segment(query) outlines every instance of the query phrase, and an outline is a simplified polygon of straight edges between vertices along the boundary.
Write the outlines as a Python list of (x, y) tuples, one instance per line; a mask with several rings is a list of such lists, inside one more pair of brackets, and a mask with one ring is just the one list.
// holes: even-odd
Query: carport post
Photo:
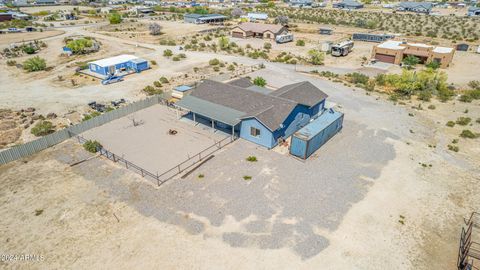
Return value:
[(232, 140), (234, 136), (234, 125), (232, 125)]
[(212, 132), (215, 132), (214, 125), (214, 121), (212, 118)]
[(195, 114), (193, 111), (192, 114), (193, 112), (193, 118), (194, 124), (195, 126), (196, 118)]

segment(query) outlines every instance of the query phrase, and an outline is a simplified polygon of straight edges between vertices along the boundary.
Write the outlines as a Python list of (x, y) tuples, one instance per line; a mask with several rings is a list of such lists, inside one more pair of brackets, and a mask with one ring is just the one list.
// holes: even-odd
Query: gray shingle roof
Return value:
[(284, 26), (281, 25), (271, 24), (258, 23), (246, 22), (247, 23), (242, 23), (237, 26), (241, 29), (246, 32), (263, 33), (267, 31), (269, 31), (276, 34), (280, 32), (280, 31), (284, 29)]
[(243, 77), (243, 78), (236, 79), (232, 81), (228, 82), (228, 84), (229, 84), (244, 88), (247, 88), (253, 85), (253, 83), (247, 78)]
[[(309, 106), (313, 106), (328, 96), (309, 82), (303, 82), (285, 86), (269, 94), (261, 93), (237, 86), (233, 84), (228, 84), (209, 80), (205, 80), (195, 88), (191, 94), (177, 103), (178, 106), (203, 114), (217, 120), (231, 125), (234, 121), (232, 117), (239, 120), (254, 117), (272, 131), (277, 130), (298, 104), (303, 104)], [(209, 104), (215, 104), (215, 106), (209, 106)]]
[(293, 110), (297, 104), (296, 102), (268, 95), (266, 95), (242, 88), (234, 85), (226, 84), (209, 80), (206, 80), (194, 89), (191, 95), (198, 98), (217, 104), (245, 113), (245, 115), (241, 118), (246, 118), (255, 117), (268, 128), (273, 131), (278, 129), (283, 122)]
[(399, 7), (407, 9), (414, 9), (423, 8), (429, 10), (431, 10), (433, 6), (433, 4), (428, 2), (401, 2), (400, 4), (399, 2)]
[(294, 101), (300, 104), (305, 105), (310, 107), (317, 104), (328, 97), (328, 95), (306, 80), (305, 82), (301, 82), (285, 86), (278, 89), (270, 93), (270, 95)]

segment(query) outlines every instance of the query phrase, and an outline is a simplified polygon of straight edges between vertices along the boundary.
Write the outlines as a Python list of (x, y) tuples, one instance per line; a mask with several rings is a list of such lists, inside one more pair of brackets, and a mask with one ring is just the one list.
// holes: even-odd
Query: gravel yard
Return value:
[[(184, 120), (178, 120), (176, 114), (175, 110), (162, 105), (155, 105), (146, 109), (137, 112), (131, 115), (113, 121), (97, 128), (88, 131), (82, 134), (84, 138), (98, 141), (108, 150), (153, 173), (161, 173), (172, 168), (183, 161), (228, 136), (220, 131), (212, 132), (211, 128), (203, 125), (194, 126), (194, 122), (187, 122)], [(169, 130), (174, 130), (178, 132), (176, 135), (169, 135)], [(137, 122), (139, 126), (134, 126), (133, 121)]]

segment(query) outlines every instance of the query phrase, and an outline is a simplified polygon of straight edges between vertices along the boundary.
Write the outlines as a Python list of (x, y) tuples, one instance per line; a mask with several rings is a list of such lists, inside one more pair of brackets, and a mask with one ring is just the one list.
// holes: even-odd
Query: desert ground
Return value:
[[(74, 141), (69, 141), (26, 159), (2, 166), (0, 176), (4, 187), (0, 195), (3, 202), (1, 227), (5, 249), (10, 253), (25, 252), (44, 255), (44, 261), (27, 265), (36, 268), (71, 266), (78, 269), (85, 265), (123, 269), (140, 266), (144, 268), (249, 269), (253, 268), (308, 269), (382, 269), (449, 269), (455, 266), (459, 231), (464, 217), (479, 207), (478, 176), (478, 141), (460, 138), (460, 153), (454, 153), (446, 149), (446, 144), (458, 136), (460, 128), (447, 128), (444, 122), (465, 115), (464, 110), (469, 109), (468, 116), (479, 115), (479, 104), (437, 104), (436, 110), (416, 110), (411, 108), (416, 102), (396, 106), (382, 98), (337, 84), (273, 66), (256, 73), (272, 81), (276, 78), (274, 86), (307, 79), (328, 93), (331, 99), (346, 115), (344, 129), (310, 159), (305, 162), (239, 140), (217, 153), (215, 157), (184, 178), (174, 179), (159, 187), (102, 157), (94, 157), (75, 166), (69, 165), (91, 156)], [(150, 159), (164, 160), (169, 158), (169, 153), (158, 150), (156, 154), (148, 154)], [(259, 161), (251, 165), (244, 158), (254, 154)], [(253, 176), (250, 181), (242, 180), (243, 175)], [(105, 143), (113, 142), (111, 138), (103, 137)], [(480, 131), (479, 123), (470, 128)]]
[[(459, 138), (464, 127), (480, 133), (480, 102), (462, 103), (455, 99), (444, 103), (434, 100), (428, 103), (414, 99), (400, 102), (389, 101), (385, 95), (334, 82), (308, 73), (313, 68), (342, 74), (364, 70), (363, 57), (369, 57), (373, 43), (357, 42), (352, 54), (344, 58), (325, 57), (325, 66), (314, 67), (277, 63), (222, 52), (180, 50), (179, 46), (158, 45), (157, 39), (126, 38), (101, 22), (90, 25), (55, 26), (60, 35), (41, 37), (48, 46), (38, 53), (52, 69), (30, 74), (0, 59), (0, 109), (19, 110), (34, 106), (36, 114), (57, 113), (59, 125), (81, 121), (83, 113), (91, 112), (85, 104), (94, 100), (106, 103), (123, 97), (132, 102), (145, 97), (144, 87), (164, 76), (171, 80), (164, 89), (216, 76), (262, 76), (270, 89), (307, 80), (329, 95), (329, 101), (345, 114), (344, 129), (305, 162), (294, 159), (280, 146), (271, 151), (239, 139), (216, 152), (213, 158), (193, 170), (180, 175), (159, 186), (117, 163), (86, 151), (76, 140), (72, 139), (26, 158), (0, 166), (0, 200), (3, 206), (0, 210), (1, 254), (31, 254), (41, 256), (41, 261), (0, 261), (0, 268), (29, 269), (99, 268), (132, 269), (451, 269), (456, 266), (459, 236), (463, 220), (480, 207), (479, 139)], [(131, 117), (121, 118), (81, 135), (99, 141), (108, 149), (138, 165), (160, 172), (227, 135), (212, 132), (209, 127), (177, 119), (173, 109), (156, 105), (134, 114), (141, 125), (133, 128)], [(105, 86), (97, 79), (75, 74), (75, 68), (82, 63), (123, 53), (133, 54), (157, 63), (150, 70), (127, 76), (123, 82)], [(479, 54), (457, 52), (451, 67), (445, 70), (451, 82), (460, 87), (476, 78)], [(61, 55), (64, 38), (73, 35), (91, 36), (101, 43), (100, 51), (92, 54), (69, 57)], [(301, 48), (292, 43), (280, 45), (273, 44), (272, 51), (287, 51), (303, 54), (329, 37), (315, 35), (307, 30), (297, 33), (308, 42)], [(164, 35), (170, 38), (205, 30), (205, 26), (188, 25), (178, 22), (165, 22)], [(223, 69), (213, 73), (208, 63), (213, 58), (239, 66), (233, 75)], [(164, 49), (171, 49), (174, 54), (185, 53), (187, 58), (177, 62), (163, 56)], [(467, 127), (445, 125), (461, 116), (473, 119)], [(264, 46), (261, 40), (232, 40), (241, 45)], [(21, 143), (35, 138), (24, 129)], [(355, 29), (338, 28), (339, 37), (346, 35)], [(453, 140), (457, 140), (458, 153), (447, 149)], [(174, 137), (166, 133), (173, 127), (180, 133)], [(246, 68), (263, 63), (265, 68), (258, 70)], [(248, 156), (257, 156), (258, 162), (245, 161)], [(22, 56), (14, 59), (19, 63), (29, 57)], [(393, 67), (386, 72), (400, 72)]]

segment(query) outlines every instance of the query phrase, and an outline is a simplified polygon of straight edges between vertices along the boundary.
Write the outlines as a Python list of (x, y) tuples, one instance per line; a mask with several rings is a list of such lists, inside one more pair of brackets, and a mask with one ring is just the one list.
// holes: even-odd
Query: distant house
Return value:
[(469, 7), (468, 12), (467, 10), (467, 15), (470, 16), (480, 16), (480, 7)]
[(189, 112), (183, 116), (198, 122), (202, 122), (227, 132), (231, 132), (232, 136), (236, 136), (270, 149), (277, 145), (279, 141), (286, 139), (303, 127), (309, 124), (312, 119), (321, 118), (325, 110), (324, 106), (327, 95), (308, 81), (287, 85), (274, 91), (253, 88), (244, 78), (241, 82), (236, 81), (229, 83), (206, 80), (193, 89), (192, 93), (174, 104)]
[(117, 56), (103, 59), (87, 63), (91, 72), (96, 73), (102, 76), (116, 75), (116, 74), (124, 72), (140, 72), (149, 68), (148, 61), (137, 57), (133, 55), (119, 55)]
[(433, 4), (429, 2), (400, 2), (396, 9), (399, 11), (405, 11), (418, 13), (422, 13), (429, 14), (433, 8)]
[(288, 30), (286, 26), (279, 25), (247, 22), (248, 23), (243, 23), (235, 27), (231, 31), (231, 36), (239, 38), (247, 38), (251, 37), (269, 39), (275, 39), (279, 35), (288, 33)]
[(453, 59), (455, 49), (446, 47), (437, 47), (425, 44), (415, 43), (408, 43), (404, 41), (389, 40), (374, 46), (372, 52), (372, 58), (380, 62), (396, 64), (401, 64), (404, 58), (408, 56), (416, 56), (420, 61), (420, 63), (424, 63), (435, 62), (439, 63), (441, 68), (447, 68)]
[(55, 0), (35, 0), (34, 3), (36, 5), (58, 5), (58, 2)]
[(14, 0), (13, 2), (12, 0), (12, 5), (17, 7), (28, 6), (28, 4), (27, 0)]
[(268, 14), (264, 13), (249, 13), (248, 12), (247, 17), (249, 20), (250, 21), (263, 20), (267, 20), (268, 18)]
[(0, 22), (13, 20), (13, 15), (11, 13), (7, 12), (3, 12), (1, 13), (0, 14)]
[(355, 41), (377, 42), (379, 43), (391, 39), (395, 38), (395, 35), (387, 34), (380, 34), (360, 33), (355, 33), (352, 35), (352, 39)]
[(360, 9), (364, 7), (365, 6), (361, 3), (354, 0), (343, 0), (343, 1), (335, 3), (333, 3), (333, 7), (335, 8), (346, 9)]
[(291, 6), (296, 7), (311, 7), (313, 3), (313, 0), (290, 0), (289, 3)]
[(220, 14), (199, 14), (191, 13), (189, 14), (185, 14), (184, 16), (184, 20), (186, 23), (203, 24), (214, 23), (218, 23), (223, 22), (228, 19), (228, 17)]

